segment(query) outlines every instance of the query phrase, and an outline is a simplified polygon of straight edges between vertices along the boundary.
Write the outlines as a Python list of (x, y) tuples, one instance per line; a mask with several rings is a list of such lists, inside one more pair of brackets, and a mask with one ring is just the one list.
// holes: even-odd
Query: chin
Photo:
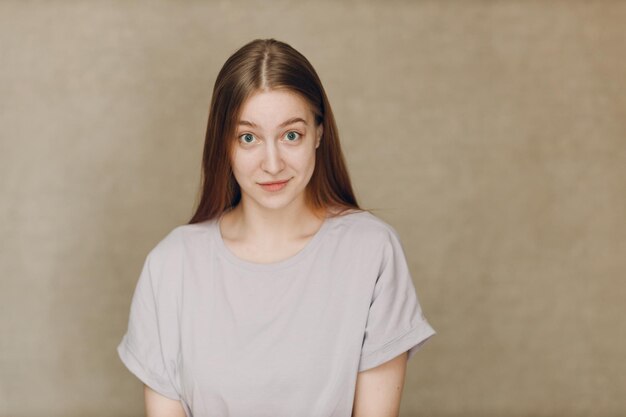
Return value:
[(298, 196), (285, 195), (265, 196), (260, 195), (256, 198), (252, 197), (249, 199), (257, 206), (264, 209), (271, 210), (279, 210), (284, 209), (294, 204), (298, 204)]
[(293, 202), (293, 200), (289, 201), (276, 201), (272, 202), (264, 201), (266, 202), (258, 201), (257, 202), (258, 206), (269, 210), (280, 210), (289, 207)]

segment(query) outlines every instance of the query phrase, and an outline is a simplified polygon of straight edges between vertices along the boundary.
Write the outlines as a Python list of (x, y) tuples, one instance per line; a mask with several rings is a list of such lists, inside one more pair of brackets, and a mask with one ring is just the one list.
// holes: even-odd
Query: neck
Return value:
[(231, 237), (237, 240), (263, 242), (270, 245), (276, 242), (294, 239), (313, 234), (318, 230), (325, 217), (325, 210), (316, 211), (307, 206), (304, 201), (295, 202), (287, 207), (277, 210), (259, 207), (243, 198), (239, 205), (224, 216), (222, 230), (226, 229)]

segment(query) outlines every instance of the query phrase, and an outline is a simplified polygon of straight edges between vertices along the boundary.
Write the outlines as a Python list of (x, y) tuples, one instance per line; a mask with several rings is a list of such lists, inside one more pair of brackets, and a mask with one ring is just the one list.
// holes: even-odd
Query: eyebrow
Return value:
[[(286, 126), (300, 122), (307, 126), (307, 122), (303, 119), (299, 117), (295, 117), (287, 120), (279, 125), (281, 128)], [(256, 127), (258, 126), (254, 123), (249, 121), (244, 120), (240, 120), (237, 125), (243, 125), (252, 127)]]

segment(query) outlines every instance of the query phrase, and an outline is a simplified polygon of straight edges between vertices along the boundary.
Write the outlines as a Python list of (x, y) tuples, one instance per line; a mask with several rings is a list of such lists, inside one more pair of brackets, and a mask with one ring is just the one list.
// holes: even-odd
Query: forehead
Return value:
[(308, 122), (312, 122), (314, 118), (313, 113), (308, 103), (301, 95), (291, 91), (282, 89), (284, 90), (265, 90), (254, 93), (243, 103), (239, 117), (238, 122), (245, 121), (266, 128), (270, 128), (279, 126), (287, 120), (295, 118), (301, 118)]

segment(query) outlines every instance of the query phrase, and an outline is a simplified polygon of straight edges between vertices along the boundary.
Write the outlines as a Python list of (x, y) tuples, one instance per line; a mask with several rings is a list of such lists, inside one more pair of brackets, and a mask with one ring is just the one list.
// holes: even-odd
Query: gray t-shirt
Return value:
[(364, 211), (326, 219), (320, 229), (300, 252), (284, 261), (268, 264), (253, 263), (240, 259), (225, 246), (216, 220), (176, 227), (148, 254), (132, 300), (128, 330), (117, 349), (122, 361), (139, 379), (158, 393), (181, 402), (188, 416), (201, 417), (306, 417), (349, 417), (352, 411), (357, 373), (377, 366), (408, 350), (410, 357), (435, 332), (423, 316), (400, 242), (394, 229), (370, 213)]

